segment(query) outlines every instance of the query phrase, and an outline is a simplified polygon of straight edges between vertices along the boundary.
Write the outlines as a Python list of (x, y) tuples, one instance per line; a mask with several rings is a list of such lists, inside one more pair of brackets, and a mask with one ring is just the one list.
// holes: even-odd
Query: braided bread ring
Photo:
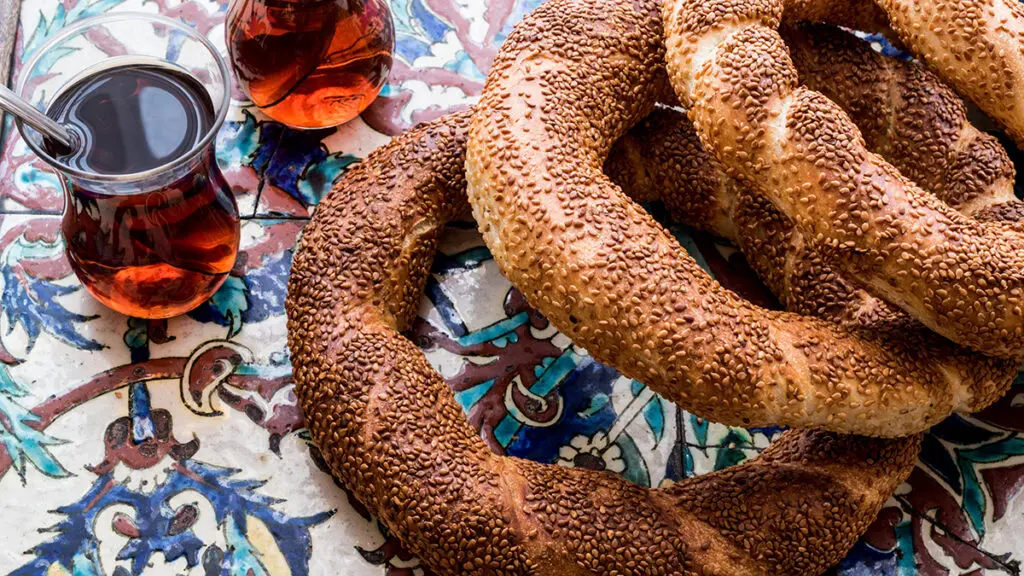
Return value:
[(702, 147), (692, 125), (682, 114), (663, 107), (649, 116), (615, 144), (606, 165), (608, 175), (634, 198), (664, 201), (674, 219), (732, 240), (746, 256), (752, 267), (788, 310), (829, 320), (849, 330), (866, 332), (896, 341), (902, 347), (926, 350), (935, 368), (958, 376), (963, 386), (971, 390), (970, 404), (965, 411), (977, 412), (1004, 395), (1018, 373), (1018, 363), (1014, 360), (989, 357), (957, 346), (927, 330), (900, 310), (856, 288), (830, 267), (813, 247), (806, 245), (790, 221), (763, 198), (745, 189), (718, 170), (716, 162)]
[[(994, 137), (979, 131), (968, 122), (964, 105), (952, 91), (919, 64), (883, 56), (852, 35), (830, 26), (803, 25), (783, 28), (783, 35), (802, 79), (813, 87), (822, 86), (828, 96), (844, 108), (864, 134), (868, 147), (917, 180), (926, 181), (930, 192), (959, 209), (985, 219), (1021, 220), (1024, 204), (1013, 196), (1014, 165)], [(728, 238), (741, 247), (756, 271), (789, 310), (830, 320), (851, 329), (864, 329), (899, 339), (926, 339), (921, 344), (949, 346), (925, 335), (920, 324), (901, 310), (855, 287), (830, 265), (772, 205), (726, 177), (698, 141), (691, 124), (665, 108), (645, 118), (635, 138), (631, 133), (617, 142), (605, 169), (615, 182), (634, 177), (624, 185), (634, 194), (662, 197), (677, 220)], [(989, 393), (976, 392), (974, 411), (999, 396), (1016, 373), (1014, 361), (982, 361), (997, 369), (990, 377), (976, 380), (995, 384)], [(651, 171), (640, 171), (635, 165), (618, 166), (652, 154), (658, 158)], [(878, 114), (878, 110), (892, 110), (897, 113)], [(958, 365), (962, 360), (951, 356), (949, 360)]]
[[(298, 398), (313, 437), (335, 474), (395, 535), (437, 573), (554, 576), (596, 574), (737, 576), (759, 574), (811, 576), (838, 562), (875, 517), (882, 504), (912, 468), (921, 437), (885, 440), (838, 436), (820, 431), (787, 431), (754, 461), (650, 491), (610, 474), (534, 463), (492, 454), (466, 420), (447, 385), (412, 342), (400, 335), (414, 316), (442, 225), (465, 208), (463, 158), (468, 113), (458, 114), (414, 130), (391, 141), (349, 172), (319, 207), (306, 230), (292, 268), (287, 301), (289, 342)], [(650, 24), (653, 14), (621, 14), (609, 24), (616, 27), (632, 20)]]
[(687, 107), (704, 144), (732, 175), (765, 196), (793, 221), (806, 238), (828, 251), (831, 260), (873, 293), (902, 308), (930, 328), (956, 342), (993, 355), (1021, 356), (1024, 344), (1024, 235), (1007, 227), (984, 225), (965, 217), (909, 182), (888, 163), (867, 151), (857, 130), (840, 108), (820, 94), (797, 85), (797, 75), (778, 30), (783, 0), (672, 0), (663, 5), (670, 76), (679, 98)]
[(500, 269), (549, 320), (598, 359), (649, 385), (675, 403), (709, 419), (733, 425), (790, 425), (869, 435), (899, 436), (921, 431), (953, 412), (973, 407), (972, 393), (992, 386), (966, 380), (974, 376), (940, 369), (935, 351), (898, 346), (896, 342), (859, 336), (820, 320), (759, 309), (716, 284), (650, 216), (624, 196), (601, 172), (602, 161), (613, 141), (651, 110), (663, 84), (659, 66), (662, 54), (657, 23), (638, 20), (636, 14), (655, 9), (654, 0), (638, 1), (635, 12), (616, 0), (592, 3), (554, 2), (551, 9), (539, 11), (510, 35), (498, 56), (473, 117), (467, 160), (468, 193), (477, 221)]

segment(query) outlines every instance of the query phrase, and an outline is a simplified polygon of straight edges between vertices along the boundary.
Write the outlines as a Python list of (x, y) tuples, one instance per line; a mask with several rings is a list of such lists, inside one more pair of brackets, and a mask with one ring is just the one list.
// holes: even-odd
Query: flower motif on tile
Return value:
[[(303, 426), (295, 394), (290, 363), (285, 352), (272, 355), (270, 365), (257, 364), (253, 361), (251, 349), (229, 341), (209, 341), (197, 348), (185, 364), (180, 382), (180, 394), (183, 404), (193, 413), (203, 416), (213, 416), (221, 414), (224, 407), (235, 410), (266, 430), (269, 435), (269, 449), (279, 456), (281, 438)], [(214, 404), (213, 397), (218, 398), (219, 405)]]
[(110, 473), (99, 476), (90, 490), (75, 502), (60, 507), (55, 511), (64, 518), (50, 529), (56, 536), (30, 550), (35, 558), (13, 572), (12, 576), (91, 574), (109, 574), (113, 576), (139, 575), (151, 570), (158, 575), (184, 557), (186, 573), (250, 576), (266, 576), (274, 574), (307, 575), (310, 550), (309, 528), (328, 519), (330, 512), (303, 517), (290, 517), (274, 509), (277, 500), (260, 494), (261, 482), (234, 478), (238, 471), (187, 459), (169, 468), (161, 483), (144, 490), (116, 481)]
[[(495, 452), (505, 452), (525, 428), (547, 428), (561, 421), (565, 406), (559, 389), (575, 368), (578, 357), (565, 343), (558, 345), (552, 340), (556, 333), (545, 318), (529, 307), (521, 293), (513, 287), (506, 287), (499, 305), (504, 318), (475, 330), (468, 329), (457, 308), (457, 304), (440, 283), (433, 279), (428, 281), (427, 292), (438, 318), (439, 327), (421, 317), (414, 324), (411, 337), (421, 349), (430, 352), (444, 351), (457, 369), (442, 368), (459, 402), (468, 413), (471, 422)], [(487, 249), (475, 247), (450, 255), (439, 255), (434, 264), (434, 273), (440, 277), (479, 272), (484, 264), (493, 261)]]
[(559, 451), (559, 456), (555, 463), (563, 467), (576, 468), (582, 468), (600, 471), (606, 470), (617, 473), (623, 472), (626, 467), (620, 447), (614, 443), (610, 444), (607, 433), (602, 431), (590, 437), (584, 435), (580, 435), (573, 438), (569, 445), (562, 446)]
[[(987, 410), (970, 418), (955, 415), (936, 426), (925, 436), (919, 461), (906, 485), (909, 489), (901, 490), (867, 533), (865, 542), (878, 550), (895, 552), (898, 548), (922, 574), (941, 573), (953, 565), (963, 569), (973, 567), (1014, 572), (1017, 560), (1010, 560), (1009, 551), (990, 551), (988, 543), (989, 531), (998, 530), (1010, 510), (1011, 503), (1024, 489), (1024, 440), (1018, 435), (1022, 420), (1019, 405), (1014, 407), (1014, 400), (1023, 388), (1019, 379), (1008, 395)], [(1012, 410), (1018, 413), (1011, 428), (996, 427), (992, 422), (1004, 420)]]
[[(90, 380), (72, 392), (72, 397), (89, 399), (125, 386), (128, 379), (129, 415), (115, 419), (104, 431), (105, 456), (101, 462), (85, 468), (97, 477), (88, 492), (76, 502), (55, 509), (65, 517), (48, 531), (56, 535), (28, 551), (35, 558), (12, 573), (16, 575), (105, 574), (116, 576), (140, 575), (151, 569), (163, 574), (161, 566), (184, 563), (185, 573), (258, 576), (287, 573), (298, 575), (307, 574), (310, 554), (310, 528), (329, 518), (332, 511), (294, 518), (274, 508), (280, 501), (259, 493), (264, 482), (234, 478), (239, 470), (218, 467), (195, 459), (201, 443), (197, 436), (184, 443), (175, 438), (170, 411), (152, 407), (146, 376), (166, 378), (167, 372), (181, 374), (181, 391), (196, 407), (210, 406), (210, 391), (225, 383), (242, 363), (245, 350), (231, 343), (215, 342), (200, 346), (189, 359), (141, 360), (122, 373), (114, 369)], [(34, 441), (56, 415), (79, 407), (78, 402), (59, 397), (35, 410), (30, 421), (34, 435), (18, 435)], [(273, 386), (273, 382), (250, 373), (237, 375), (233, 388), (241, 393), (251, 388), (259, 398), (261, 387)], [(140, 359), (148, 346), (148, 339), (136, 336), (127, 339)], [(0, 472), (11, 464), (9, 457), (7, 463), (0, 459)], [(277, 403), (294, 405), (294, 397)], [(10, 453), (10, 443), (3, 446)]]

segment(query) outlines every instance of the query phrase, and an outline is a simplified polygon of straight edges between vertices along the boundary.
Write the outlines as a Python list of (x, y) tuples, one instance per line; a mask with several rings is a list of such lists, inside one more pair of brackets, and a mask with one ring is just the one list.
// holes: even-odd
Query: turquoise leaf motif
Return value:
[(633, 483), (638, 485), (650, 487), (651, 479), (647, 464), (641, 451), (631, 437), (627, 434), (622, 434), (615, 440), (615, 444), (621, 449), (621, 457), (625, 463), (625, 468), (622, 474), (624, 478)]
[(645, 420), (654, 436), (656, 442), (661, 442), (664, 436), (665, 428), (664, 402), (659, 396), (655, 395), (648, 403), (643, 410)]
[(261, 553), (255, 547), (244, 532), (243, 528), (238, 526), (233, 516), (229, 515), (225, 517), (224, 528), (226, 542), (233, 552), (229, 569), (231, 576), (268, 576), (268, 572), (260, 560)]
[(298, 179), (297, 188), (306, 203), (312, 205), (318, 204), (323, 197), (346, 172), (351, 165), (359, 162), (359, 158), (353, 155), (345, 153), (335, 153), (306, 167)]
[(609, 404), (610, 400), (607, 394), (603, 393), (598, 393), (591, 397), (588, 407), (582, 411), (578, 412), (578, 415), (582, 418), (588, 418), (596, 414)]
[(227, 280), (207, 302), (216, 319), (217, 323), (228, 327), (228, 338), (234, 337), (241, 329), (243, 322), (242, 313), (249, 309), (249, 290), (242, 278), (234, 276), (228, 276)]
[(963, 477), (963, 495), (962, 506), (964, 511), (968, 516), (975, 531), (979, 537), (983, 537), (985, 533), (985, 519), (987, 504), (985, 493), (979, 481), (976, 465), (1003, 461), (1012, 456), (1024, 455), (1024, 439), (1016, 436), (1012, 436), (1003, 440), (968, 450), (956, 449), (958, 467)]
[(749, 432), (740, 428), (734, 428), (729, 431), (724, 438), (717, 453), (714, 469), (719, 470), (741, 463), (747, 459), (747, 453), (741, 448), (753, 446), (753, 441)]
[[(121, 4), (125, 0), (98, 0), (91, 2), (84, 0), (71, 4), (70, 10), (67, 3), (60, 3), (51, 21), (41, 16), (36, 27), (30, 35), (28, 35), (23, 50), (26, 58), (46, 41), (52, 35), (75, 21), (105, 13), (115, 6)], [(74, 50), (64, 48), (48, 54), (43, 61), (41, 66), (36, 69), (36, 73), (46, 73), (50, 67), (64, 56)]]
[(633, 397), (637, 397), (642, 391), (646, 389), (645, 385), (635, 380), (632, 380), (630, 385), (631, 387), (631, 392)]
[(126, 346), (130, 349), (139, 349), (145, 347), (148, 343), (148, 321), (144, 319), (134, 318), (128, 318), (128, 329), (123, 336), (123, 340)]
[(31, 427), (31, 423), (38, 422), (39, 418), (17, 402), (17, 398), (23, 398), (28, 392), (12, 379), (6, 366), (0, 365), (0, 444), (10, 458), (23, 483), (25, 482), (26, 463), (30, 464), (41, 472), (51, 477), (62, 478), (71, 475), (48, 450), (50, 446), (65, 444), (63, 440), (56, 439)]
[(693, 431), (697, 443), (701, 446), (706, 446), (709, 426), (709, 422), (692, 414), (690, 416), (690, 425)]

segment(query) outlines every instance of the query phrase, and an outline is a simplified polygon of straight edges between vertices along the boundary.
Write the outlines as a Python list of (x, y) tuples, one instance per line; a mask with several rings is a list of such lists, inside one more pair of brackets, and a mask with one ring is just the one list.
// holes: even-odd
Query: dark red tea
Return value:
[(214, 106), (206, 90), (195, 78), (173, 69), (149, 65), (111, 68), (85, 78), (67, 88), (47, 111), (49, 116), (75, 129), (83, 143), (79, 150), (66, 156), (53, 149), (47, 150), (64, 164), (85, 172), (109, 176), (137, 174), (155, 169), (166, 184), (136, 192), (120, 193), (116, 183), (73, 178), (62, 224), (69, 260), (78, 277), (94, 296), (115, 310), (138, 317), (167, 318), (191, 310), (215, 292), (234, 265), (239, 239), (239, 215), (230, 189), (217, 166), (211, 144), (201, 156), (182, 167), (162, 168), (190, 153), (202, 140), (215, 121)]

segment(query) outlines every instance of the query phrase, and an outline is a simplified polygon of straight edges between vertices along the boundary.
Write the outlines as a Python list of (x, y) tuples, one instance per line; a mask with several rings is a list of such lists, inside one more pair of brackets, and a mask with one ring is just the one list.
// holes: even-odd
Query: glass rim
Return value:
[(180, 20), (153, 13), (125, 11), (104, 14), (83, 19), (63, 29), (41, 45), (20, 71), (16, 91), (23, 98), (30, 76), (21, 72), (34, 70), (42, 57), (59, 44), (88, 28), (106, 23), (131, 20), (141, 20), (168, 26), (186, 34), (189, 38), (200, 42), (212, 56), (221, 74), (222, 96), (215, 112), (215, 118), (201, 140), (185, 153), (165, 164), (143, 171), (125, 174), (104, 174), (78, 169), (61, 162), (50, 154), (32, 138), (28, 137), (28, 129), (20, 119), (15, 119), (15, 123), (22, 138), (34, 153), (52, 167), (71, 177), (98, 182), (130, 183), (148, 179), (178, 168), (192, 161), (212, 145), (227, 116), (231, 101), (230, 71), (224, 58), (208, 38)]

